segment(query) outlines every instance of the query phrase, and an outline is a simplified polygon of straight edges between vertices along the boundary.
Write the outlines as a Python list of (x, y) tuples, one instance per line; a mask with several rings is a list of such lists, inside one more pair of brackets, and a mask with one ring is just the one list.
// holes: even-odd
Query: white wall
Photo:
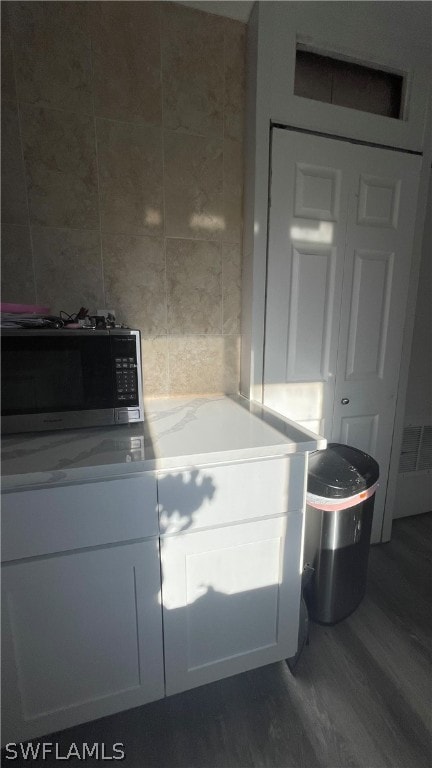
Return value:
[[(248, 88), (244, 232), (244, 279), (243, 292), (241, 392), (255, 399), (261, 398), (264, 321), (265, 273), (267, 233), (269, 130), (271, 121), (420, 152), (424, 150), (430, 89), (431, 38), (430, 34), (431, 4), (420, 2), (261, 2), (255, 4), (249, 23)], [(398, 120), (294, 96), (295, 53), (298, 40), (320, 50), (405, 73), (408, 81), (408, 101), (404, 120)]]
[[(272, 49), (272, 119), (289, 124), (405, 148), (421, 150), (423, 143), (426, 106), (425, 94), (430, 91), (431, 4), (427, 2), (285, 2), (261, 4), (274, 18)], [(308, 45), (330, 54), (406, 74), (408, 81), (407, 108), (403, 120), (390, 120), (382, 116), (363, 113), (294, 96), (293, 90), (296, 42)]]
[[(429, 188), (425, 223), (415, 316), (405, 407), (404, 426), (419, 426), (432, 425), (432, 174), (429, 180)], [(420, 472), (398, 473), (393, 518), (432, 511), (432, 471), (425, 470)]]
[(414, 327), (405, 410), (404, 424), (420, 426), (432, 423), (432, 175), (429, 181), (429, 188), (422, 248), (422, 258), (420, 268)]

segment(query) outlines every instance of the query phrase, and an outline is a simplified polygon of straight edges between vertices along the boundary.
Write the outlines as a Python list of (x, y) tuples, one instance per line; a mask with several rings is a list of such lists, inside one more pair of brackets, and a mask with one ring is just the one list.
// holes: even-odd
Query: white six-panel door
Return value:
[(318, 433), (326, 434), (332, 419), (345, 243), (349, 186), (347, 158), (339, 150), (339, 142), (274, 128), (272, 142), (272, 169), (268, 264), (264, 376), (264, 403)]
[(420, 158), (409, 154), (274, 128), (272, 146), (272, 169), (264, 372), (264, 403), (322, 434), (332, 441), (348, 443), (373, 455), (380, 463), (380, 487), (376, 497), (372, 541), (380, 541), (392, 438), (407, 293), (409, 280)]

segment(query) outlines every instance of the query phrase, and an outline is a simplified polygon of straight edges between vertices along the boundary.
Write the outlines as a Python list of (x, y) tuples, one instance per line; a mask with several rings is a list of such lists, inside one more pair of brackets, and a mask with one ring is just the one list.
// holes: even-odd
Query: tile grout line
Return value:
[[(223, 77), (222, 104), (222, 200), (223, 210), (225, 213), (225, 106), (226, 84), (226, 22), (223, 28), (223, 57), (222, 55)], [(220, 253), (221, 275), (221, 333), (223, 337), (224, 323), (224, 270), (223, 247), (222, 237), (220, 240)]]
[(169, 336), (168, 313), (168, 281), (167, 258), (166, 214), (165, 175), (165, 140), (164, 135), (165, 127), (164, 104), (164, 89), (163, 66), (163, 12), (162, 7), (159, 7), (159, 34), (160, 56), (160, 76), (161, 98), (161, 126), (162, 164), (162, 196), (163, 218), (163, 247), (165, 266), (165, 270), (164, 274), (165, 280), (165, 333), (166, 355), (166, 370), (165, 374), (166, 384), (166, 394), (169, 395), (171, 387), (170, 374), (171, 370), (170, 365), (170, 351)]
[[(87, 30), (90, 42), (91, 79), (92, 89), (93, 117), (95, 148), (95, 159), (96, 165), (97, 187), (98, 209), (99, 224), (100, 254), (100, 259), (102, 286), (102, 292), (103, 308), (107, 308), (107, 302), (105, 292), (105, 279), (102, 240), (101, 207), (100, 184), (98, 148), (96, 120), (95, 99), (94, 74), (93, 38), (91, 28), (91, 23), (89, 17), (88, 6), (86, 9), (86, 16)], [(94, 307), (95, 314), (98, 308)]]
[[(38, 296), (35, 259), (33, 237), (30, 213), (30, 206), (27, 179), (22, 132), (20, 102), (18, 96), (18, 92), (16, 72), (15, 55), (15, 47), (13, 31), (13, 26), (10, 22), (10, 37), (12, 57), (13, 76), (14, 80), (16, 103), (18, 123), (18, 128), (21, 156), (21, 161), (25, 190), (27, 213), (28, 229), (29, 233), (32, 267), (35, 303), (38, 304)], [(9, 17), (9, 22), (11, 21)]]
[[(161, 123), (151, 123), (143, 121), (130, 120), (111, 117), (106, 115), (98, 114), (94, 108), (92, 113), (86, 110), (72, 110), (50, 105), (40, 106), (26, 99), (22, 99), (21, 103), (32, 107), (36, 109), (59, 112), (69, 114), (73, 114), (95, 118), (102, 121), (118, 123), (124, 125), (131, 125), (145, 129), (154, 130), (161, 129)], [(166, 127), (164, 130), (171, 134), (178, 136), (190, 136), (194, 138), (209, 138), (208, 134), (203, 134), (196, 132), (185, 130), (176, 130)], [(93, 101), (94, 103), (94, 94)]]
[[(233, 240), (226, 241), (218, 239), (187, 237), (175, 235), (171, 236), (165, 236), (165, 240), (186, 240), (195, 243), (208, 243), (221, 244), (226, 246), (231, 245), (238, 245), (241, 249), (241, 242)], [(99, 227), (78, 227), (38, 224), (32, 225), (34, 229), (44, 229), (64, 231), (93, 232), (99, 232)], [(136, 234), (128, 232), (104, 230), (104, 234), (115, 236), (121, 236), (139, 239), (163, 240), (165, 235)], [(28, 223), (20, 224), (4, 220), (0, 223), (14, 227), (27, 227)]]

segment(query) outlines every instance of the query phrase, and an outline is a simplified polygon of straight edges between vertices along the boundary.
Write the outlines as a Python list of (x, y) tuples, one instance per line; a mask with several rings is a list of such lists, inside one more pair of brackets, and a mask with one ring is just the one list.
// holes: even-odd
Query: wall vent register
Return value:
[(399, 473), (403, 473), (421, 471), (428, 471), (432, 470), (432, 426), (428, 425), (422, 426), (407, 426), (404, 428), (399, 467)]

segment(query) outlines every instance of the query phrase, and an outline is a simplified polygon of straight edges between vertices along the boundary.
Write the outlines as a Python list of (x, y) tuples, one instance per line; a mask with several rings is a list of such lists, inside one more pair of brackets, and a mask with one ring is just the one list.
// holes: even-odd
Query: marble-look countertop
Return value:
[(312, 451), (326, 446), (326, 440), (267, 409), (240, 396), (222, 396), (198, 397), (174, 397), (145, 401), (145, 422), (140, 424), (4, 436), (2, 440), (2, 492), (39, 486), (56, 485), (153, 470), (166, 470), (192, 467), (223, 462)]

